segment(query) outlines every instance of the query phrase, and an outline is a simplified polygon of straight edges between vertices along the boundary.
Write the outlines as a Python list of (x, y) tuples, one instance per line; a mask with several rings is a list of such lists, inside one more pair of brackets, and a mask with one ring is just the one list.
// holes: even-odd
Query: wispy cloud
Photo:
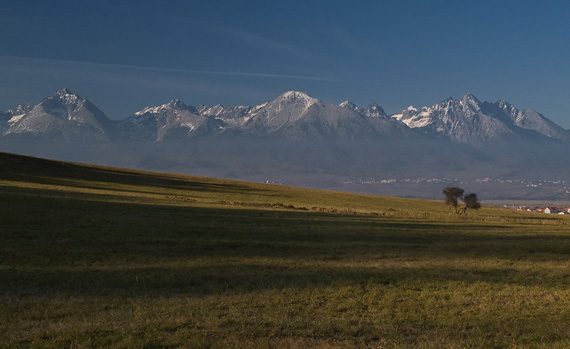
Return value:
[(22, 57), (4, 56), (0, 56), (0, 59), (6, 59), (14, 61), (21, 61), (31, 63), (65, 64), (85, 67), (117, 69), (145, 71), (148, 72), (184, 74), (230, 76), (256, 77), (261, 78), (291, 79), (319, 81), (329, 82), (342, 81), (331, 78), (312, 76), (307, 76), (252, 72), (213, 71), (207, 70), (176, 69), (156, 67), (140, 66), (91, 62), (83, 61), (61, 60)]
[(292, 58), (306, 60), (310, 59), (311, 57), (310, 53), (295, 46), (273, 38), (268, 37), (232, 26), (225, 24), (215, 24), (207, 22), (195, 20), (190, 22), (185, 18), (177, 18), (170, 15), (168, 21), (170, 23), (176, 22), (182, 25), (189, 25), (198, 29), (207, 31), (235, 40), (248, 47), (257, 49), (270, 50), (286, 55)]
[(245, 31), (225, 26), (218, 26), (213, 29), (227, 36), (233, 37), (247, 45), (254, 47), (265, 49), (269, 49), (285, 53), (296, 58), (303, 59), (308, 59), (311, 57), (308, 53), (288, 44), (275, 40), (270, 39)]
[(197, 95), (207, 94), (218, 96), (223, 89), (229, 95), (239, 95), (248, 89), (250, 97), (268, 94), (266, 88), (259, 86), (272, 86), (273, 90), (303, 89), (307, 86), (317, 86), (312, 83), (321, 83), (322, 88), (337, 88), (342, 86), (351, 85), (358, 89), (364, 86), (374, 87), (393, 88), (397, 87), (414, 88), (423, 87), (415, 82), (378, 81), (355, 79), (343, 79), (332, 76), (291, 75), (259, 72), (245, 72), (178, 69), (78, 61), (20, 57), (0, 56), (0, 77), (5, 75), (5, 83), (0, 78), (0, 87), (7, 87), (8, 80), (17, 78), (13, 75), (20, 75), (19, 81), (31, 81), (36, 80), (41, 76), (42, 82), (55, 88), (88, 85), (97, 85), (104, 89), (124, 86), (128, 89), (149, 90), (161, 96), (167, 92), (177, 94), (192, 91)]

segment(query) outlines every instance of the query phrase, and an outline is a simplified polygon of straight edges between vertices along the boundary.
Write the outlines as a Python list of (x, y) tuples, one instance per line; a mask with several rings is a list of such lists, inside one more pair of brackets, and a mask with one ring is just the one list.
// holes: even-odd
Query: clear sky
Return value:
[(325, 101), (336, 103), (349, 100), (363, 107), (376, 101), (391, 114), (410, 105), (418, 106), (431, 105), (451, 96), (457, 98), (470, 91), (481, 100), (493, 102), (501, 98), (520, 108), (535, 109), (565, 128), (570, 128), (570, 1), (460, 1), (405, 1), (330, 1), (211, 0), (197, 1), (20, 0), (0, 2), (0, 111), (24, 102), (34, 104), (63, 86), (90, 100), (113, 119), (122, 119), (146, 106), (159, 105), (177, 97), (187, 104), (259, 104), (290, 90), (298, 90)]

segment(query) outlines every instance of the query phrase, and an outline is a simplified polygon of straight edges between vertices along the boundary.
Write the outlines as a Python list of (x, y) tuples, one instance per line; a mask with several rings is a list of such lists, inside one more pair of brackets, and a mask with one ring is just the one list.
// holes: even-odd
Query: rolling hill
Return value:
[(40, 159), (0, 153), (0, 337), (5, 347), (449, 347), (506, 347), (510, 346), (565, 347), (568, 343), (568, 324), (570, 224), (567, 217), (525, 213), (488, 207), (457, 217), (442, 202), (379, 197), (201, 177), (148, 172)]

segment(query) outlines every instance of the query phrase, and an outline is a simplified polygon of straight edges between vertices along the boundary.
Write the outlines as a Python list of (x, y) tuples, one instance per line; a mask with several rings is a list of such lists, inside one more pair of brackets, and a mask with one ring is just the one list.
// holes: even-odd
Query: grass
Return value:
[(207, 178), (139, 172), (34, 159), (0, 153), (0, 347), (239, 347), (348, 347), (432, 348), (449, 347), (569, 347), (570, 341), (570, 230), (567, 218), (487, 207), (464, 216), (454, 216), (442, 202), (376, 197)]

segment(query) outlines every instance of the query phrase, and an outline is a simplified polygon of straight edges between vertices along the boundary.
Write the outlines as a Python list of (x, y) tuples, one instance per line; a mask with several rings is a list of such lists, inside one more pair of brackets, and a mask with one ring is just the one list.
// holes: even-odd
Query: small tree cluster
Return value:
[[(458, 187), (447, 187), (443, 189), (443, 193), (445, 197), (445, 203), (451, 207), (454, 210), (456, 214), (465, 213), (469, 209), (478, 209), (482, 206), (478, 200), (477, 194), (473, 193), (464, 196), (464, 190)], [(464, 203), (464, 207), (460, 207), (459, 203), (460, 199)]]

